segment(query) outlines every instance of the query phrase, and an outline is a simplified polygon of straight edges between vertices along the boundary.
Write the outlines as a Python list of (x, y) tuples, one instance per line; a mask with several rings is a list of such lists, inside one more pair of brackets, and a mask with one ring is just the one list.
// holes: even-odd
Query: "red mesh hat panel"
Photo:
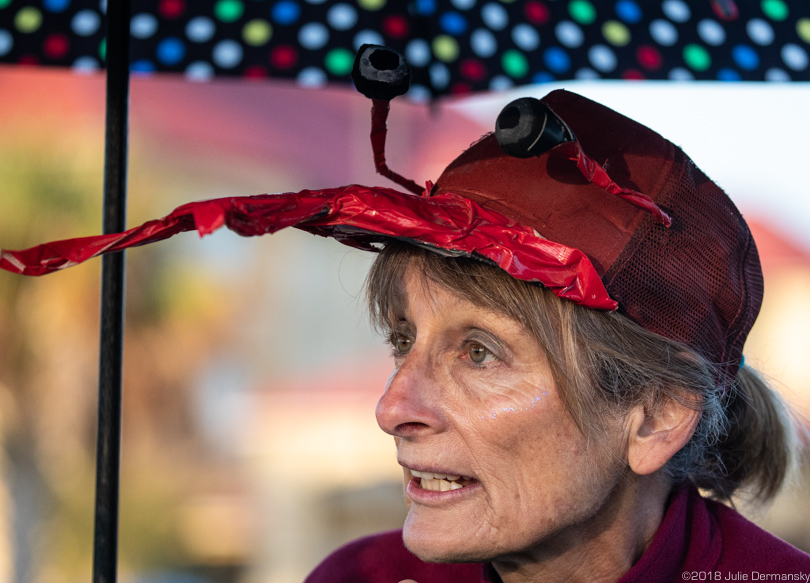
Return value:
[(610, 295), (619, 302), (619, 310), (645, 328), (693, 347), (731, 376), (736, 373), (744, 341), (758, 313), (762, 298), (763, 285), (757, 250), (748, 228), (739, 212), (723, 191), (708, 178), (680, 151), (673, 169), (657, 200), (674, 218), (670, 229), (662, 229), (650, 219), (646, 219), (620, 257), (603, 278)]

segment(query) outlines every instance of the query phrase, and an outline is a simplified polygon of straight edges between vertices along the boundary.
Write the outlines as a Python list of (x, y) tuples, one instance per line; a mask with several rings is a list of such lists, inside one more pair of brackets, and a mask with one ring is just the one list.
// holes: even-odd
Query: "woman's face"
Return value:
[(423, 282), (409, 269), (404, 280), (405, 290), (391, 337), (396, 366), (376, 411), (379, 427), (395, 437), (399, 463), (403, 466), (409, 510), (404, 529), (405, 544), (421, 558), (431, 561), (479, 561), (519, 555), (554, 543), (562, 537), (581, 536), (592, 526), (618, 484), (626, 466), (620, 438), (597, 447), (582, 435), (563, 406), (541, 346), (519, 322), (470, 303), (437, 286)]

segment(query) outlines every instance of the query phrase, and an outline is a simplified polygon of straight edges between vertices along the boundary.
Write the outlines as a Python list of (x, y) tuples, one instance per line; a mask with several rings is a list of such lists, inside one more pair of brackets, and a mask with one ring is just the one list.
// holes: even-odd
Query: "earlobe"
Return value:
[(701, 414), (700, 407), (689, 407), (673, 399), (668, 399), (666, 403), (651, 411), (642, 405), (635, 407), (628, 418), (628, 462), (632, 471), (639, 475), (648, 475), (662, 468), (691, 438), (698, 424)]

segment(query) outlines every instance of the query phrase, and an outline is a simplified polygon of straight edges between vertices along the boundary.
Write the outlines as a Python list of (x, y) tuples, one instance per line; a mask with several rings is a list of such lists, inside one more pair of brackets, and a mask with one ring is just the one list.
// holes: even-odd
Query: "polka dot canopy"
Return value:
[[(728, 0), (666, 0), (651, 2), (634, 0), (216, 0), (133, 0), (131, 68), (134, 74), (176, 73), (198, 82), (221, 76), (292, 79), (301, 86), (318, 87), (330, 82), (347, 82), (355, 51), (364, 43), (384, 44), (403, 53), (413, 69), (413, 86), (408, 96), (416, 100), (475, 91), (508, 89), (512, 86), (563, 79), (623, 79), (757, 81), (810, 81), (810, 5), (804, 0), (761, 0), (734, 3)], [(104, 67), (104, 0), (0, 0), (0, 62), (72, 67), (80, 72)]]

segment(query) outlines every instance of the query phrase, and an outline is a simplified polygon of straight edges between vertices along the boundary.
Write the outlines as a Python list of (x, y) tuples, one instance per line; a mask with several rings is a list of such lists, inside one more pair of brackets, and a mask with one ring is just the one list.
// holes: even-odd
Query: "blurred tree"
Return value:
[[(86, 266), (37, 280), (0, 273), (0, 427), (5, 453), (2, 463), (5, 489), (0, 488), (0, 515), (7, 521), (6, 536), (0, 535), (0, 580), (61, 582), (85, 579), (91, 571), (97, 370), (99, 262)], [(209, 461), (192, 416), (191, 387), (197, 368), (210, 356), (229, 313), (216, 298), (223, 285), (183, 267), (181, 258), (166, 256), (167, 247), (157, 247), (128, 256), (127, 324), (125, 346), (120, 565), (123, 571), (163, 568), (191, 563), (180, 541), (174, 515), (180, 501), (188, 496)], [(6, 248), (23, 248), (43, 241), (96, 232), (100, 224), (103, 136), (98, 120), (55, 125), (45, 112), (42, 119), (21, 127), (5, 127), (0, 140), (0, 244)], [(165, 210), (167, 177), (146, 170), (130, 182), (131, 213), (155, 215)], [(167, 167), (153, 162), (162, 154), (158, 150), (132, 153), (144, 169)]]

